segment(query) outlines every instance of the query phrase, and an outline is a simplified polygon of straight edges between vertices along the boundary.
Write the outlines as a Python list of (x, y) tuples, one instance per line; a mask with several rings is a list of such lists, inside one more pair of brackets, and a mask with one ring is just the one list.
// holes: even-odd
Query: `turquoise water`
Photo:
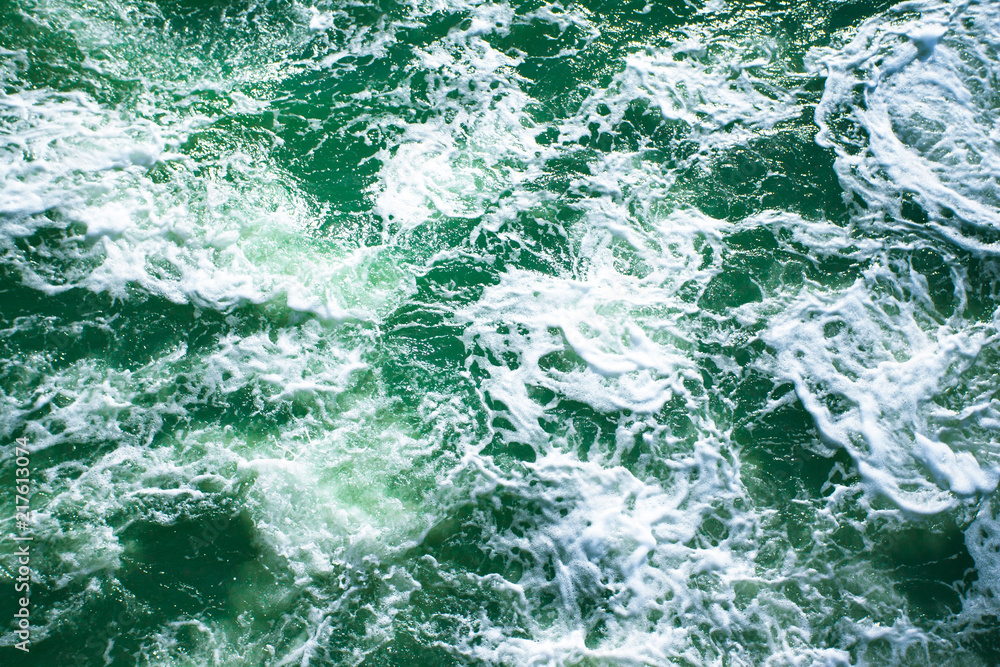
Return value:
[[(375, 665), (998, 665), (1000, 628), (1000, 3), (982, 2), (483, 2), (0, 0), (0, 533), (0, 661), (4, 665), (282, 666)], [(18, 550), (30, 541), (30, 641), (18, 649)], [(19, 437), (30, 460), (30, 522), (17, 523), (17, 493)]]

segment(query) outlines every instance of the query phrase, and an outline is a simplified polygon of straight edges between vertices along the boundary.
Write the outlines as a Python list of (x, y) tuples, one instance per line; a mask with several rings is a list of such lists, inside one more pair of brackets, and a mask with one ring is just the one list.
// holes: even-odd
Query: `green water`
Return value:
[[(1000, 654), (1000, 100), (1000, 6), (995, 2), (588, 2), (316, 2), (0, 0), (0, 628), (2, 665), (365, 665), (997, 665)], [(16, 635), (19, 537), (30, 536), (30, 641)], [(30, 453), (30, 524), (16, 522), (17, 438)]]

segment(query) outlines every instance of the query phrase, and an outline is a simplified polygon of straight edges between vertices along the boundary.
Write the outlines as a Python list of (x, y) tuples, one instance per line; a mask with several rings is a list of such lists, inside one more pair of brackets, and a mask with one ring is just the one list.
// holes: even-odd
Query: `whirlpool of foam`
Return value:
[(900, 3), (888, 15), (864, 23), (843, 50), (816, 51), (817, 66), (826, 69), (828, 77), (819, 116), (820, 141), (838, 148), (838, 172), (849, 191), (888, 207), (898, 216), (919, 224), (930, 224), (953, 242), (990, 252), (996, 251), (997, 195), (1000, 161), (996, 89), (1000, 14), (994, 2), (941, 4)]

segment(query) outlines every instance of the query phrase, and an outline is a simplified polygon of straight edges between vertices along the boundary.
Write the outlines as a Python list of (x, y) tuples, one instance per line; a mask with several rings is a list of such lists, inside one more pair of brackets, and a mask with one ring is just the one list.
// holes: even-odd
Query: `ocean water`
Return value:
[[(682, 666), (997, 665), (1000, 659), (1000, 6), (997, 1), (761, 0), (411, 0), (0, 0), (0, 663), (6, 666)], [(30, 643), (17, 634), (19, 536), (30, 536)], [(17, 438), (30, 458), (30, 522), (16, 522)]]

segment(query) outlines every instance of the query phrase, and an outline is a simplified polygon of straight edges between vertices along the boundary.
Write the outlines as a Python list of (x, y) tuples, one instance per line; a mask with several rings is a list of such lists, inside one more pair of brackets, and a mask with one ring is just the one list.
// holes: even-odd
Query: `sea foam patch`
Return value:
[[(920, 223), (926, 216), (928, 224), (953, 241), (981, 251), (996, 252), (988, 234), (982, 241), (956, 227), (956, 221), (974, 228), (997, 229), (1000, 223), (996, 185), (1000, 176), (1000, 159), (995, 140), (997, 117), (989, 82), (997, 77), (998, 47), (992, 35), (997, 33), (1000, 17), (994, 2), (945, 4), (903, 3), (893, 13), (868, 20), (841, 50), (819, 49), (812, 53), (813, 67), (827, 75), (823, 98), (817, 110), (818, 141), (837, 150), (837, 169), (843, 185), (898, 220), (906, 218)], [(900, 201), (904, 194), (913, 197), (922, 211), (902, 210)]]
[[(935, 419), (937, 396), (955, 385), (961, 376), (976, 365), (981, 350), (995, 339), (989, 331), (949, 331), (947, 326), (926, 332), (918, 323), (910, 305), (872, 293), (869, 281), (860, 281), (845, 292), (825, 298), (813, 292), (793, 304), (784, 314), (773, 319), (763, 339), (777, 351), (770, 373), (795, 383), (797, 395), (816, 420), (818, 431), (828, 443), (851, 451), (864, 475), (877, 491), (888, 495), (908, 511), (933, 513), (954, 507), (957, 498), (995, 491), (999, 475), (989, 451), (995, 442), (951, 442), (951, 447), (937, 438), (946, 428)], [(978, 463), (975, 452), (986, 459)]]

